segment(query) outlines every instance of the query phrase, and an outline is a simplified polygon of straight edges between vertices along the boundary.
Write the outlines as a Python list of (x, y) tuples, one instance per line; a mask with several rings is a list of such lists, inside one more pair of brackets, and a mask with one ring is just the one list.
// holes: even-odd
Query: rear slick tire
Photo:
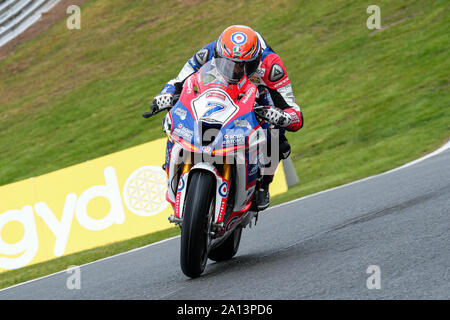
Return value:
[(211, 205), (213, 209), (216, 186), (216, 178), (211, 174), (204, 171), (194, 171), (189, 174), (188, 191), (187, 189), (186, 194), (181, 233), (180, 262), (181, 268), (184, 274), (189, 277), (195, 278), (201, 275), (205, 269), (208, 256), (208, 247), (210, 239), (209, 237)]

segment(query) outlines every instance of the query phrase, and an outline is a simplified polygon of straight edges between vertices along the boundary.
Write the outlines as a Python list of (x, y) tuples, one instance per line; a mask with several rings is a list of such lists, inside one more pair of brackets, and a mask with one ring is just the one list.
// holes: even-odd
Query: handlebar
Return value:
[[(178, 95), (174, 95), (174, 100), (173, 98), (172, 106), (168, 107), (169, 108), (160, 109), (156, 109), (156, 111), (148, 112), (146, 112), (143, 114), (142, 115), (143, 118), (147, 119), (161, 112), (162, 111), (166, 110), (170, 110), (178, 101), (180, 96), (180, 94), (176, 94)], [(152, 103), (152, 107), (154, 104), (155, 103)]]
[(159, 109), (154, 112), (145, 112), (142, 116), (143, 118), (147, 118), (146, 119), (151, 117), (166, 109)]

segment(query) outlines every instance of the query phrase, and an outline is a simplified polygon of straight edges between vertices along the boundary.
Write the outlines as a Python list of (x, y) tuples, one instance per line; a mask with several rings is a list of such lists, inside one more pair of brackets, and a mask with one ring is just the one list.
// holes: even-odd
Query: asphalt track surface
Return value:
[[(450, 149), (413, 165), (303, 198), (269, 209), (262, 213), (256, 227), (244, 229), (239, 253), (232, 259), (221, 263), (209, 261), (204, 275), (196, 279), (186, 278), (179, 267), (179, 237), (85, 265), (81, 267), (81, 289), (68, 290), (66, 283), (71, 274), (62, 272), (0, 291), (0, 299), (222, 299), (450, 299)], [(366, 272), (370, 265), (379, 266), (381, 289), (368, 289), (366, 281), (372, 275)]]

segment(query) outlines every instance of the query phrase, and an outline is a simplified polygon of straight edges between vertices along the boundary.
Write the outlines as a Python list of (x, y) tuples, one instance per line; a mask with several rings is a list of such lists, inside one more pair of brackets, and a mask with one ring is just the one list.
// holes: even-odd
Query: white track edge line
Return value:
[(279, 207), (301, 201), (318, 195), (346, 187), (355, 184), (369, 180), (394, 172), (398, 171), (416, 164), (439, 154), (445, 151), (450, 148), (450, 140), (448, 142), (438, 149), (418, 159), (414, 160), (399, 167), (374, 175), (334, 187), (308, 195), (286, 202), (276, 205), (272, 207), (269, 207), (265, 213), (269, 213), (273, 209), (279, 208)]
[[(450, 148), (450, 140), (447, 143), (435, 151), (420, 158), (412, 161), (401, 166), (382, 173), (371, 176), (355, 181), (328, 189), (280, 204), (276, 205), (272, 207), (268, 208), (266, 213), (268, 213), (274, 209), (290, 204), (304, 200), (309, 198), (315, 196), (338, 189), (346, 187), (355, 184), (368, 180), (390, 173), (409, 167), (441, 153), (445, 151)], [(90, 262), (79, 266), (80, 268), (95, 263), (110, 259), (133, 252), (176, 239), (180, 237), (180, 235), (169, 238), (140, 247), (132, 249), (131, 250), (114, 255)], [(37, 281), (62, 273), (67, 271), (67, 269), (61, 271), (38, 278), (14, 285), (0, 290), (0, 292)]]
[[(143, 249), (175, 239), (180, 237), (179, 235), (173, 237), (164, 239), (157, 242), (151, 243), (147, 245), (116, 254), (111, 256), (106, 257), (86, 263), (79, 266), (78, 265), (79, 268), (87, 266), (91, 264), (103, 261), (117, 257), (123, 255), (137, 251)], [(60, 274), (61, 273), (68, 272), (66, 271), (70, 268), (63, 270), (44, 276), (26, 281), (6, 288), (0, 289), (0, 292), (10, 289), (37, 281)]]

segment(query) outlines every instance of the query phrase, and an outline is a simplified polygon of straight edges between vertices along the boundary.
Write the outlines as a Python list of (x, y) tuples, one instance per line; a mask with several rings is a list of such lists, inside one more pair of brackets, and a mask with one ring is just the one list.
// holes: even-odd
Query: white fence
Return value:
[(27, 29), (38, 20), (42, 15), (49, 10), (61, 0), (0, 0), (0, 47), (2, 46), (19, 35)]

